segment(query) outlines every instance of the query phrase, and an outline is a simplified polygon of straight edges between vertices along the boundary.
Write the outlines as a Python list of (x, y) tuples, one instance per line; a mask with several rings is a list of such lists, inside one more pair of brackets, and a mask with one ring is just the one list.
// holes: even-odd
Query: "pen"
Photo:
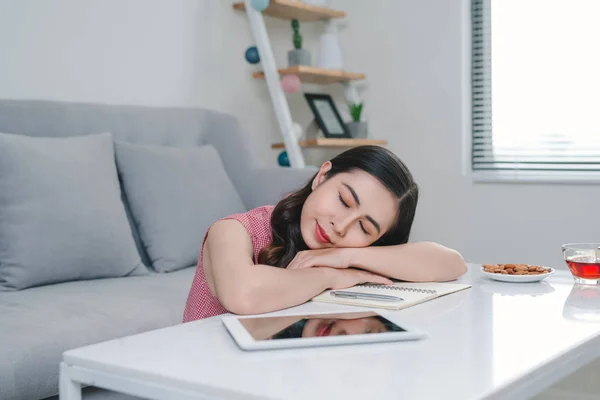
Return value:
[(354, 299), (364, 299), (371, 300), (392, 302), (399, 301), (403, 301), (403, 299), (399, 297), (387, 295), (374, 294), (370, 293), (365, 293), (345, 291), (333, 291), (329, 293), (335, 297), (347, 298)]

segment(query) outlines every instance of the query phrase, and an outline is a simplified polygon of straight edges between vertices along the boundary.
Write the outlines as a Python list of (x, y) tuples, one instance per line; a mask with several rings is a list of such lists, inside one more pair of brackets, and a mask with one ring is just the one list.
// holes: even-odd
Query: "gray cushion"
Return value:
[(161, 273), (196, 265), (203, 237), (209, 226), (216, 220), (230, 214), (247, 211), (224, 169), (219, 155), (212, 146), (181, 148), (163, 146), (141, 145), (120, 142), (116, 142), (117, 165), (124, 189), (140, 236), (154, 268)]
[(9, 134), (0, 134), (0, 290), (16, 290), (39, 285), (73, 280), (125, 276), (134, 273), (147, 273), (135, 245), (120, 196), (120, 190), (114, 158), (114, 149), (111, 133), (102, 133), (70, 138), (35, 138)]
[(70, 349), (181, 323), (186, 299), (196, 270), (189, 268), (169, 274), (150, 273), (144, 276), (72, 282), (33, 288), (21, 291), (0, 293), (0, 399), (39, 399), (58, 394), (59, 363), (63, 352)]

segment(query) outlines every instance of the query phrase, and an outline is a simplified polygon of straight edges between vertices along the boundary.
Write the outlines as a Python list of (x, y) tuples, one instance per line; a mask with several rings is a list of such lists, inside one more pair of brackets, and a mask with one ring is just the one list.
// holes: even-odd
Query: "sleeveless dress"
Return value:
[[(219, 315), (228, 312), (221, 304), (216, 296), (211, 293), (203, 270), (202, 259), (203, 248), (208, 234), (208, 229), (202, 243), (195, 275), (187, 300), (183, 317), (183, 323), (187, 322)], [(254, 264), (258, 263), (258, 253), (271, 242), (272, 238), (270, 221), (274, 206), (270, 205), (256, 208), (245, 213), (234, 214), (221, 219), (234, 219), (240, 222), (248, 232), (251, 238), (254, 252)]]

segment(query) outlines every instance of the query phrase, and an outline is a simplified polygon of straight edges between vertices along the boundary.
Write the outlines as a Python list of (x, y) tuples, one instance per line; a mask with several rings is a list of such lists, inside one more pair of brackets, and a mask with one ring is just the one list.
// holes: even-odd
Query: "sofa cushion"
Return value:
[(58, 394), (59, 361), (66, 350), (181, 323), (185, 303), (196, 269), (190, 268), (168, 274), (150, 273), (144, 276), (72, 282), (33, 288), (21, 291), (0, 293), (0, 376), (1, 399), (39, 399)]
[(36, 138), (10, 134), (0, 134), (0, 290), (17, 290), (40, 285), (73, 280), (123, 276), (148, 272), (141, 262), (124, 209), (115, 163), (113, 141), (110, 132), (69, 138)]
[(116, 142), (117, 165), (124, 189), (140, 236), (154, 268), (160, 272), (167, 272), (197, 264), (201, 244), (206, 231), (214, 221), (228, 215), (246, 211), (243, 203), (225, 171), (218, 153), (212, 146), (181, 148), (162, 146), (143, 145), (120, 142)]

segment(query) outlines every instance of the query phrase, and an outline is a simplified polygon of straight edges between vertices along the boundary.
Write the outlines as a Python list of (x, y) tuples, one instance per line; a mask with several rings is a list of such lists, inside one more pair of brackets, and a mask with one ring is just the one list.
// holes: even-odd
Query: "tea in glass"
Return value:
[(600, 285), (600, 243), (571, 243), (562, 246), (563, 256), (576, 282), (582, 284), (589, 284)]

